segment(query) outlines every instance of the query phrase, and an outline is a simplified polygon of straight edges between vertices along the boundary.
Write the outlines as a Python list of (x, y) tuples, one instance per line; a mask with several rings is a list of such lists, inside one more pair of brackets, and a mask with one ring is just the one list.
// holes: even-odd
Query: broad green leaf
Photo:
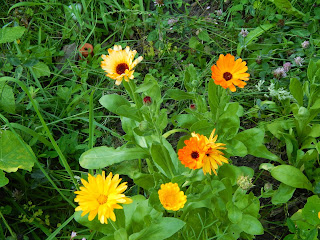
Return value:
[(9, 183), (9, 179), (5, 177), (5, 173), (1, 170), (0, 171), (0, 188), (8, 184)]
[(172, 118), (172, 122), (173, 122), (175, 126), (183, 128), (190, 128), (198, 119), (198, 118), (191, 114), (178, 114)]
[(128, 235), (127, 234), (126, 229), (122, 228), (118, 229), (114, 232), (114, 240), (126, 240), (128, 239)]
[(288, 0), (268, 0), (271, 2), (275, 4), (277, 8), (278, 8), (283, 11), (291, 15), (293, 15), (297, 17), (301, 18), (305, 16), (305, 14), (301, 12), (292, 6), (291, 2)]
[(240, 125), (240, 120), (237, 114), (238, 110), (240, 107), (239, 103), (233, 103), (227, 105), (224, 113), (219, 117), (218, 126), (219, 132), (219, 136), (225, 138), (223, 139), (229, 140), (233, 138), (238, 132)]
[(15, 97), (11, 86), (7, 85), (5, 82), (1, 82), (0, 85), (0, 108), (1, 108), (8, 113), (14, 114), (15, 112)]
[(130, 102), (121, 96), (117, 94), (111, 94), (109, 95), (105, 95), (101, 97), (99, 101), (102, 106), (113, 113), (116, 113), (117, 115), (117, 108), (124, 105), (130, 107)]
[(173, 99), (178, 101), (183, 100), (191, 99), (192, 101), (195, 97), (193, 96), (195, 95), (178, 89), (169, 89), (166, 93), (169, 97)]
[(272, 204), (276, 205), (279, 204), (286, 203), (292, 198), (293, 194), (294, 193), (296, 188), (289, 186), (283, 183), (281, 183), (277, 191), (276, 191), (272, 197), (271, 202), (272, 200)]
[[(133, 202), (131, 204), (127, 204), (123, 205), (124, 212), (125, 218), (126, 229), (127, 231), (132, 228), (131, 227), (133, 220), (133, 216), (136, 212), (136, 209), (139, 204), (145, 201), (146, 201), (145, 197), (141, 195), (136, 195), (132, 197), (131, 198)], [(144, 217), (143, 215), (142, 217)]]
[(161, 218), (156, 222), (145, 228), (141, 231), (137, 233), (130, 235), (129, 240), (161, 240), (166, 239), (170, 237), (182, 228), (185, 224), (186, 223), (181, 220), (176, 218), (167, 217), (163, 217), (165, 218)]
[(18, 39), (22, 37), (23, 34), (26, 29), (26, 28), (19, 26), (15, 26), (17, 27), (7, 27), (0, 29), (0, 44), (5, 43), (13, 42), (13, 41)]
[(253, 128), (246, 130), (239, 133), (233, 138), (240, 141), (247, 147), (248, 154), (258, 157), (269, 159), (274, 161), (278, 161), (279, 158), (275, 155), (269, 151), (267, 149), (263, 144), (264, 138), (264, 132), (262, 129), (258, 128)]
[(119, 148), (115, 149), (111, 147), (102, 146), (100, 147), (96, 147), (85, 152), (80, 156), (80, 163), (81, 167), (88, 169), (97, 169), (102, 168), (113, 165), (113, 164), (128, 160), (141, 159), (145, 158), (149, 156), (147, 152), (140, 148)]
[(243, 157), (247, 155), (248, 154), (247, 149), (247, 147), (240, 141), (235, 139), (231, 139), (231, 141), (227, 141), (225, 142), (226, 146), (227, 149), (224, 151), (230, 154), (232, 156), (238, 156)]
[[(74, 213), (74, 217), (75, 221), (76, 221), (82, 225), (92, 230), (100, 232), (106, 235), (110, 235), (114, 233), (115, 229), (114, 228), (110, 223), (106, 224), (101, 224), (97, 217), (91, 221), (88, 220), (88, 214), (84, 215), (86, 216), (81, 217), (82, 211), (78, 211)], [(115, 213), (117, 214), (119, 210), (118, 210), (117, 209)], [(109, 219), (108, 219), (108, 221), (113, 221)], [(120, 211), (124, 211), (122, 210), (120, 210)]]
[(235, 206), (232, 202), (228, 202), (226, 206), (228, 212), (228, 216), (229, 220), (233, 223), (240, 223), (238, 222), (242, 221), (242, 211), (239, 210), (237, 206)]
[(141, 116), (140, 115), (139, 110), (133, 107), (132, 107), (125, 105), (121, 105), (123, 106), (119, 106), (116, 110), (116, 114), (129, 118), (130, 118), (139, 122), (143, 120)]
[(252, 216), (247, 214), (243, 214), (242, 219), (243, 220), (239, 223), (238, 223), (240, 227), (245, 232), (249, 234), (256, 235), (262, 235), (264, 232), (263, 227), (259, 220), (256, 218)]
[(277, 180), (283, 183), (292, 187), (299, 188), (303, 188), (312, 191), (312, 185), (304, 174), (298, 169), (290, 165), (280, 165), (271, 169), (271, 175)]
[(224, 89), (220, 86), (216, 85), (212, 79), (210, 81), (209, 79), (208, 90), (208, 100), (211, 112), (212, 112), (214, 116), (214, 120), (219, 118), (218, 117), (224, 112), (224, 109), (226, 105), (230, 100), (230, 96), (225, 89)]
[(303, 106), (303, 96), (302, 85), (298, 79), (296, 78), (291, 78), (290, 82), (290, 86), (289, 87), (290, 91), (293, 96), (297, 101), (300, 106)]
[(204, 30), (200, 31), (200, 33), (198, 34), (198, 38), (203, 41), (208, 42), (211, 40), (211, 39), (207, 31), (205, 30)]
[[(0, 131), (0, 169), (9, 172), (17, 172), (18, 168), (27, 170), (31, 171), (34, 164), (34, 160), (35, 156), (31, 148), (26, 144), (22, 145), (15, 135), (15, 134), (8, 130)], [(25, 147), (25, 145), (29, 150), (28, 152)], [(32, 157), (30, 153), (34, 155)]]
[(198, 77), (197, 72), (193, 64), (189, 64), (185, 71), (184, 78), (184, 85), (188, 92), (192, 91), (193, 87), (192, 85), (192, 81), (197, 80)]
[(168, 151), (163, 145), (153, 143), (151, 147), (151, 155), (154, 162), (159, 170), (165, 175), (169, 178), (173, 177), (174, 176), (173, 172), (174, 170), (174, 166), (172, 162), (171, 158)]
[(259, 36), (270, 29), (276, 25), (274, 24), (266, 24), (262, 25), (249, 32), (249, 33), (244, 40), (244, 44), (239, 43), (237, 47), (237, 55), (240, 56), (243, 49), (249, 45), (254, 41), (258, 39)]
[(320, 224), (320, 220), (318, 217), (318, 212), (320, 212), (320, 199), (317, 195), (313, 195), (307, 199), (307, 202), (304, 207), (302, 211), (302, 215), (306, 220), (309, 223), (315, 226)]
[(37, 78), (39, 78), (43, 76), (48, 76), (48, 78), (51, 74), (49, 67), (44, 63), (43, 62), (39, 62), (32, 67), (32, 68)]

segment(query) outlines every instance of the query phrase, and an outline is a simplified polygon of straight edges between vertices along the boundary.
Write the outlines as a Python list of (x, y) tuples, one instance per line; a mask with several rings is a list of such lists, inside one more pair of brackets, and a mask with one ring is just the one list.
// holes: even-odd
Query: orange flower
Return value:
[(228, 53), (225, 57), (223, 54), (220, 54), (219, 58), (216, 64), (218, 64), (211, 67), (212, 73), (212, 80), (213, 78), (215, 84), (221, 86), (225, 89), (229, 88), (232, 92), (236, 92), (236, 86), (243, 88), (246, 84), (247, 83), (242, 81), (248, 81), (249, 79), (250, 74), (245, 72), (248, 70), (246, 64), (247, 63), (240, 58), (235, 61), (235, 57)]
[(214, 136), (215, 128), (210, 135), (209, 140), (206, 136), (194, 133), (192, 133), (192, 137), (188, 140), (185, 141), (186, 146), (178, 151), (178, 156), (181, 163), (188, 167), (192, 169), (197, 169), (202, 168), (204, 173), (205, 174), (209, 173), (211, 175), (212, 170), (216, 176), (217, 174), (216, 169), (218, 169), (218, 165), (222, 165), (223, 162), (228, 164), (228, 159), (223, 156), (224, 154), (219, 150), (225, 149), (225, 144), (221, 143), (216, 143), (218, 135)]
[(179, 149), (178, 153), (178, 157), (182, 164), (191, 169), (198, 169), (202, 167), (203, 163), (202, 159), (204, 158), (206, 149), (206, 141), (204, 137), (205, 136), (198, 136), (193, 136), (188, 140), (183, 141), (187, 145), (181, 149)]

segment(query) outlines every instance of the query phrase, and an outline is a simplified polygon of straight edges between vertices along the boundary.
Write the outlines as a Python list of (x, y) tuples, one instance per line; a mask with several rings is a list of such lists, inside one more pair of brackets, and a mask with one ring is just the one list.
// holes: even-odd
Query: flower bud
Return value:
[(194, 104), (190, 104), (189, 108), (191, 108), (189, 109), (193, 111), (196, 110), (196, 105)]
[(149, 106), (151, 105), (152, 101), (151, 97), (149, 96), (147, 96), (143, 98), (143, 101), (144, 105)]
[(249, 176), (242, 176), (244, 175), (240, 176), (237, 180), (237, 184), (240, 188), (244, 190), (248, 190), (253, 186), (252, 182), (252, 178), (249, 178)]

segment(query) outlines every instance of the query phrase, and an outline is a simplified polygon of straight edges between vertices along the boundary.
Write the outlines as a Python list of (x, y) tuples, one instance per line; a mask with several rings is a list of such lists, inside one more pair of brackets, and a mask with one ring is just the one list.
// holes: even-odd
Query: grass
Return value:
[[(10, 90), (0, 97), (0, 111), (1, 125), (21, 137), (20, 142), (30, 154), (28, 146), (33, 149), (35, 165), (31, 172), (24, 170), (6, 174), (10, 184), (0, 188), (1, 202), (0, 214), (1, 220), (0, 239), (69, 239), (72, 230), (89, 239), (96, 239), (97, 233), (89, 231), (73, 220), (74, 204), (74, 191), (79, 185), (76, 180), (86, 175), (86, 171), (79, 166), (79, 157), (83, 152), (98, 146), (120, 147), (126, 142), (118, 117), (101, 107), (99, 100), (102, 95), (113, 93), (128, 97), (123, 87), (114, 85), (114, 81), (106, 78), (100, 67), (101, 55), (115, 44), (128, 45), (144, 57), (144, 61), (137, 66), (135, 78), (139, 84), (149, 72), (156, 78), (164, 96), (163, 107), (167, 109), (170, 117), (187, 112), (192, 101), (174, 101), (166, 95), (167, 90), (175, 88), (184, 90), (187, 69), (192, 63), (196, 72), (192, 81), (195, 92), (199, 94), (205, 91), (211, 76), (210, 68), (221, 54), (232, 53), (236, 56), (237, 48), (246, 39), (239, 34), (243, 27), (252, 32), (267, 20), (274, 27), (255, 36), (252, 42), (245, 46), (239, 57), (247, 61), (251, 76), (247, 87), (233, 94), (233, 102), (239, 102), (244, 108), (244, 115), (241, 119), (241, 129), (245, 131), (250, 126), (261, 126), (267, 130), (265, 142), (271, 142), (272, 136), (266, 128), (267, 122), (282, 118), (289, 119), (293, 114), (286, 111), (288, 103), (271, 95), (269, 88), (271, 83), (289, 92), (290, 77), (295, 77), (302, 81), (307, 77), (306, 68), (310, 59), (318, 59), (319, 51), (318, 17), (315, 11), (307, 14), (317, 2), (292, 3), (295, 8), (304, 13), (303, 17), (280, 10), (269, 1), (164, 1), (164, 7), (156, 7), (152, 1), (135, 0), (131, 1), (102, 0), (78, 1), (82, 6), (82, 12), (75, 11), (73, 16), (69, 6), (71, 1), (37, 0), (32, 2), (6, 1), (0, 6), (0, 21), (2, 26), (22, 26), (26, 29), (19, 42), (4, 43), (0, 47), (0, 77), (13, 77), (18, 80), (6, 82)], [(277, 227), (285, 227), (286, 212), (276, 221), (269, 221), (271, 216), (262, 216), (263, 221), (276, 226), (264, 230), (277, 239), (281, 235)], [(87, 41), (94, 46), (94, 56), (78, 61), (77, 48)], [(286, 78), (278, 79), (273, 76), (274, 70), (287, 62), (292, 62), (292, 68)], [(264, 186), (260, 183), (261, 170), (256, 171), (257, 190)], [(271, 145), (271, 152), (281, 152), (284, 145)], [(297, 56), (305, 58), (301, 68), (294, 61)], [(308, 39), (310, 46), (304, 49), (300, 44)], [(265, 80), (259, 91), (256, 86), (259, 80)], [(173, 135), (169, 140), (176, 145), (178, 141)], [(174, 126), (174, 122), (169, 122), (168, 131)], [(211, 224), (203, 223), (204, 231)], [(269, 210), (275, 207), (271, 205), (264, 206)], [(216, 11), (220, 9), (224, 10), (221, 15)], [(35, 213), (42, 209), (41, 216)], [(0, 85), (2, 93), (5, 85)]]

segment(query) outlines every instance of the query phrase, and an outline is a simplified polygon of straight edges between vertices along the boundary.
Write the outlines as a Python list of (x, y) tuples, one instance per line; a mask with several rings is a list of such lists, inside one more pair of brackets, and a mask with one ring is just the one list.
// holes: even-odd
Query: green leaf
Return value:
[(167, 149), (162, 145), (153, 143), (151, 147), (151, 155), (154, 162), (157, 167), (163, 174), (169, 178), (173, 177), (173, 172), (174, 166), (172, 162), (171, 158)]
[(238, 209), (239, 208), (232, 203), (233, 202), (228, 202), (226, 206), (228, 212), (228, 216), (229, 220), (233, 223), (238, 223), (242, 221), (242, 212)]
[(307, 202), (304, 207), (302, 211), (302, 215), (306, 220), (309, 223), (315, 226), (320, 224), (320, 220), (318, 217), (318, 212), (320, 212), (320, 199), (317, 195), (313, 195), (307, 199)]
[(263, 144), (264, 138), (264, 132), (262, 129), (258, 128), (253, 128), (246, 130), (239, 133), (233, 138), (240, 141), (247, 147), (248, 154), (258, 157), (269, 159), (274, 161), (278, 161), (279, 159), (278, 157), (269, 151), (267, 149)]
[[(108, 224), (101, 224), (97, 217), (91, 221), (88, 220), (88, 214), (84, 215), (86, 216), (81, 217), (82, 211), (78, 211), (74, 213), (74, 217), (75, 221), (92, 230), (100, 232), (106, 235), (110, 235), (114, 233), (115, 230), (110, 223)], [(109, 219), (108, 219), (108, 221), (113, 221)], [(116, 214), (118, 210), (116, 210)], [(124, 210), (119, 210), (122, 211)]]
[(169, 97), (173, 99), (178, 101), (182, 100), (186, 100), (189, 99), (194, 100), (194, 94), (189, 93), (178, 89), (169, 89), (166, 93)]
[(192, 85), (192, 81), (197, 80), (198, 78), (197, 72), (193, 64), (189, 64), (185, 71), (184, 78), (184, 85), (188, 92), (192, 91), (193, 87)]
[(0, 171), (0, 188), (8, 184), (9, 183), (9, 179), (5, 177), (5, 173), (1, 170)]
[(26, 28), (19, 26), (15, 26), (17, 27), (7, 27), (0, 29), (0, 44), (5, 43), (13, 42), (14, 41), (22, 37), (23, 34), (26, 29)]
[(271, 169), (271, 175), (277, 180), (283, 183), (292, 187), (299, 188), (303, 188), (312, 191), (312, 185), (304, 174), (298, 169), (290, 165), (280, 165)]
[(44, 63), (43, 62), (39, 62), (32, 67), (32, 68), (37, 78), (39, 78), (43, 76), (48, 76), (48, 78), (51, 74), (49, 67)]
[(243, 214), (242, 219), (242, 221), (238, 223), (240, 227), (246, 233), (254, 235), (262, 235), (264, 232), (262, 225), (258, 219), (252, 216), (247, 214)]
[(101, 105), (105, 107), (108, 110), (114, 113), (116, 113), (116, 109), (120, 106), (124, 105), (126, 106), (130, 106), (130, 105), (129, 101), (128, 101), (121, 96), (117, 94), (111, 94), (109, 95), (105, 95), (101, 97), (99, 101)]
[(276, 191), (272, 197), (271, 202), (272, 200), (272, 204), (276, 205), (279, 204), (286, 203), (292, 198), (293, 194), (294, 193), (296, 188), (289, 186), (283, 183), (281, 183), (277, 191)]
[(275, 26), (275, 24), (265, 24), (256, 28), (249, 33), (244, 40), (244, 44), (239, 43), (237, 47), (237, 55), (240, 56), (243, 49), (249, 45), (254, 41), (257, 40), (260, 35), (262, 35), (262, 34)]
[(198, 122), (198, 118), (191, 114), (178, 114), (172, 118), (173, 124), (178, 127), (185, 128), (190, 128), (197, 120)]
[(211, 40), (207, 31), (205, 30), (203, 30), (199, 32), (198, 37), (199, 39), (203, 41), (208, 42)]
[[(34, 159), (35, 157), (33, 152), (29, 145), (25, 144), (25, 142), (23, 146), (15, 135), (15, 134), (8, 130), (0, 131), (0, 169), (9, 172), (17, 172), (18, 168), (27, 170), (31, 171), (34, 164)], [(25, 145), (29, 150), (28, 152), (25, 147)], [(34, 155), (32, 157), (30, 153)]]
[(102, 146), (100, 147), (96, 147), (85, 152), (80, 156), (80, 163), (81, 167), (88, 169), (97, 169), (102, 168), (113, 165), (113, 164), (128, 160), (142, 159), (150, 156), (146, 151), (140, 148), (119, 148), (115, 149), (111, 147)]
[(7, 85), (6, 84), (5, 82), (1, 82), (0, 85), (0, 108), (1, 108), (8, 113), (14, 114), (15, 112), (15, 97), (11, 86)]
[(118, 229), (114, 232), (114, 240), (124, 240), (128, 239), (128, 235), (127, 234), (126, 229), (122, 228)]
[(200, 43), (197, 38), (193, 36), (193, 38), (192, 36), (189, 40), (189, 47), (195, 49), (197, 48)]
[(297, 101), (300, 106), (303, 106), (303, 96), (302, 85), (298, 79), (296, 78), (291, 78), (290, 82), (290, 86), (289, 87), (290, 91), (293, 96)]
[(292, 5), (289, 0), (268, 0), (271, 2), (275, 4), (277, 8), (278, 8), (283, 11), (291, 15), (293, 15), (297, 17), (301, 18), (305, 16), (305, 14), (301, 12), (292, 6)]
[(166, 239), (170, 237), (182, 228), (185, 224), (186, 223), (181, 220), (176, 218), (167, 217), (163, 217), (165, 218), (161, 218), (156, 222), (155, 222), (148, 227), (145, 228), (141, 231), (137, 233), (130, 235), (129, 240), (161, 240)]

